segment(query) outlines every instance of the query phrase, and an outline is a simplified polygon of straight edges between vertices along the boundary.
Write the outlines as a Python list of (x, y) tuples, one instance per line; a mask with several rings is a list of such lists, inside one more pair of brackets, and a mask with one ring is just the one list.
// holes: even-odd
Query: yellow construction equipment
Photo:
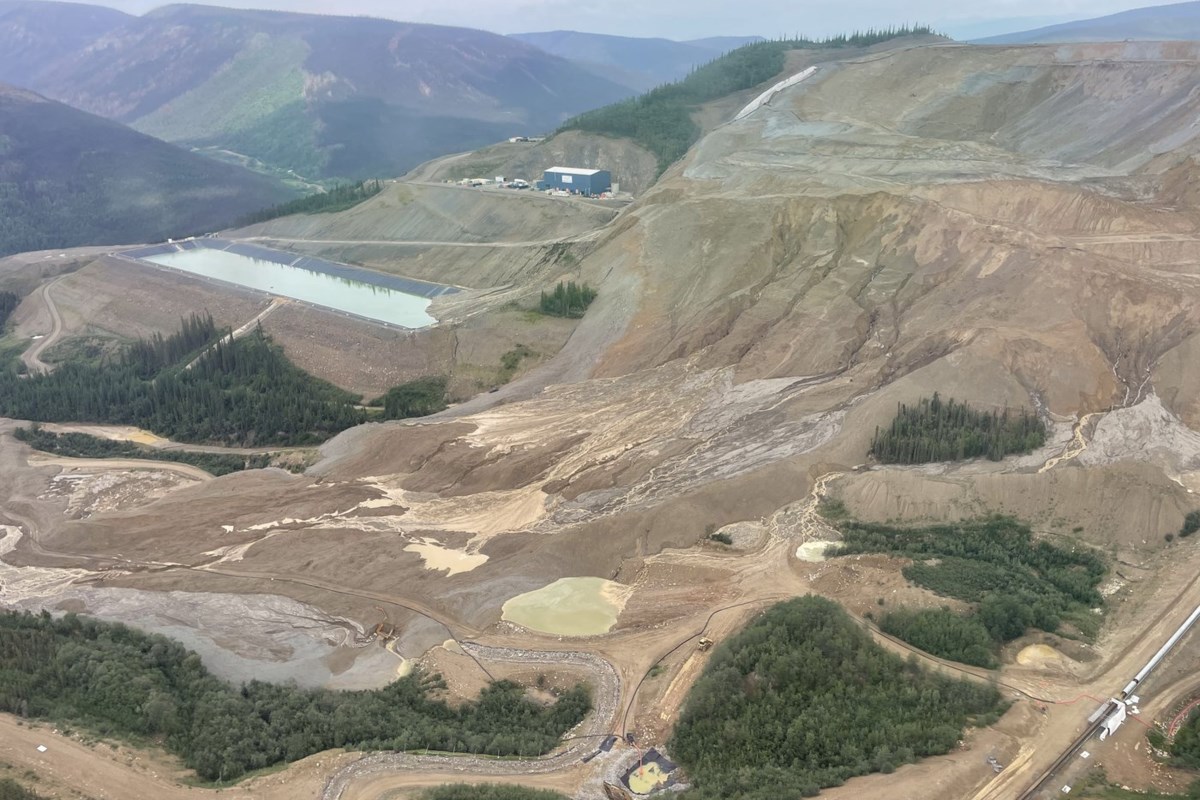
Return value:
[(707, 637), (701, 637), (698, 642), (698, 650), (702, 652), (708, 651), (714, 644), (713, 640)]

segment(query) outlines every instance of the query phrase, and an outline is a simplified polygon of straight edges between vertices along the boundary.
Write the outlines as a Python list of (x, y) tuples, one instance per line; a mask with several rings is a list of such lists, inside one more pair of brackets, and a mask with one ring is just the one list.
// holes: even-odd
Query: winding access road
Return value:
[(41, 355), (58, 341), (63, 332), (63, 321), (60, 313), (49, 291), (63, 278), (60, 277), (40, 287), (36, 292), (49, 312), (52, 322), (52, 330), (48, 335), (32, 344), (21, 357), (23, 362), (30, 372), (37, 372), (46, 373), (51, 371), (52, 367), (41, 360)]

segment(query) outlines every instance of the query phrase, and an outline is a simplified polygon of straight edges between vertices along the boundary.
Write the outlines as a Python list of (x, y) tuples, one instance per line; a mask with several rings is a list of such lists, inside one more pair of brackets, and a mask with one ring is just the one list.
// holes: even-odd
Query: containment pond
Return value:
[(629, 587), (597, 577), (576, 577), (560, 579), (540, 589), (511, 598), (503, 606), (502, 618), (531, 630), (563, 636), (586, 636), (607, 633), (615, 624), (629, 595)]
[(213, 239), (164, 245), (125, 252), (126, 256), (213, 280), (297, 300), (370, 320), (406, 328), (422, 328), (438, 321), (428, 313), (432, 297), (457, 291), (455, 287), (427, 283), (252, 245)]

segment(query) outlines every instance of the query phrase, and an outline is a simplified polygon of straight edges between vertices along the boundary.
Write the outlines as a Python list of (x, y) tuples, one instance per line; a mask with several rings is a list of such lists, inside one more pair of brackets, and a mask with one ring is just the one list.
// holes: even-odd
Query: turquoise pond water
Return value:
[(199, 248), (188, 250), (141, 256), (143, 260), (202, 276), (352, 314), (360, 317), (408, 328), (421, 328), (438, 322), (427, 312), (431, 301), (427, 298), (359, 281), (215, 249)]

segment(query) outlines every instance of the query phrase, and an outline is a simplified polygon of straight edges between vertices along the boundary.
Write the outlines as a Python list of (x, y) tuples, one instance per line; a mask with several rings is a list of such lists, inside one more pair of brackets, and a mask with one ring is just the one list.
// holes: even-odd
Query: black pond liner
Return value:
[(676, 783), (673, 773), (678, 769), (678, 765), (672, 762), (657, 750), (652, 748), (645, 753), (640, 762), (631, 766), (622, 777), (622, 784), (631, 791), (630, 778), (642, 766), (653, 763), (657, 764), (662, 773), (668, 776), (666, 782), (659, 788), (664, 789)]

